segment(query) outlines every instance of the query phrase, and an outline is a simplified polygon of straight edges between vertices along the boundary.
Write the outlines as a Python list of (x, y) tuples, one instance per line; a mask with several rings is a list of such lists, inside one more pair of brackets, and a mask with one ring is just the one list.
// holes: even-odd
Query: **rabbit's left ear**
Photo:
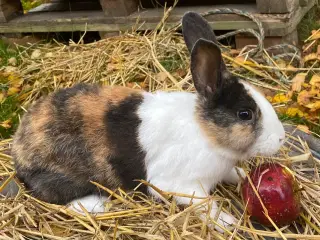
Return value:
[(191, 57), (191, 71), (196, 90), (201, 95), (205, 97), (213, 96), (211, 94), (217, 94), (222, 87), (223, 83), (223, 73), (222, 58), (220, 48), (215, 44), (213, 42), (202, 39), (199, 39), (195, 44), (192, 50)]
[(186, 13), (185, 13), (182, 19), (182, 32), (185, 42), (190, 53), (191, 53), (193, 48), (198, 40), (202, 38), (203, 39), (211, 41), (217, 44), (218, 43), (215, 36), (213, 31), (207, 21), (200, 15), (194, 12), (188, 12)]

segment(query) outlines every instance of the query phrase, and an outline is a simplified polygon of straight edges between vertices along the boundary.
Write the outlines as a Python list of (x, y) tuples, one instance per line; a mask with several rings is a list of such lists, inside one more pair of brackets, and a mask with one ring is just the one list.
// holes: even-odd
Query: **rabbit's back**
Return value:
[(132, 179), (145, 179), (144, 162), (144, 153), (139, 145), (136, 135), (140, 120), (136, 112), (138, 107), (144, 99), (140, 91), (122, 87), (99, 87), (95, 85), (79, 84), (71, 88), (60, 90), (53, 94), (38, 100), (23, 117), (20, 125), (14, 137), (12, 152), (18, 177), (26, 186), (34, 196), (49, 202), (63, 204), (77, 197), (84, 196), (99, 190), (88, 181), (98, 182), (110, 188), (121, 186), (131, 188), (134, 183)]

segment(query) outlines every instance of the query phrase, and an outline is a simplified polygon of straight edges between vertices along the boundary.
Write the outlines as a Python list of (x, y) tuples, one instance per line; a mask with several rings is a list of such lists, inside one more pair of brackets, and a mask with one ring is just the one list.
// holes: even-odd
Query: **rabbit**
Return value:
[[(89, 181), (95, 181), (111, 189), (121, 188), (128, 191), (133, 189), (140, 183), (134, 180), (144, 179), (163, 191), (182, 193), (206, 198), (219, 182), (237, 183), (240, 178), (237, 173), (236, 164), (257, 155), (270, 156), (278, 152), (285, 140), (285, 131), (272, 106), (258, 90), (244, 80), (232, 75), (227, 69), (213, 31), (202, 16), (194, 12), (186, 12), (182, 19), (182, 34), (191, 57), (190, 68), (196, 92), (150, 92), (118, 86), (103, 86), (79, 83), (70, 88), (62, 89), (41, 98), (34, 103), (24, 115), (13, 138), (12, 151), (17, 177), (31, 194), (41, 200), (56, 204), (66, 205), (80, 213), (79, 202), (91, 213), (100, 213), (104, 211), (104, 203), (109, 197)], [(217, 221), (221, 227), (217, 225), (213, 228), (223, 232), (222, 227), (232, 227), (237, 219), (226, 212), (221, 212)], [(159, 199), (158, 193), (152, 188), (142, 184), (138, 190)], [(190, 204), (190, 198), (180, 196), (174, 197), (179, 205)], [(217, 202), (213, 202), (210, 215), (213, 219), (218, 211)], [(203, 199), (193, 198), (192, 204), (199, 203)], [(239, 168), (241, 175), (246, 174)]]

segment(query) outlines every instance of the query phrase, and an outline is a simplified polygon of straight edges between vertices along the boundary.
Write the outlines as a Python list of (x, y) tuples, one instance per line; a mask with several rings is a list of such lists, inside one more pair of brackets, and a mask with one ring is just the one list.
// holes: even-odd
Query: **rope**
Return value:
[[(217, 35), (217, 40), (219, 40), (233, 36), (239, 33), (249, 33), (257, 39), (258, 43), (257, 45), (252, 45), (244, 47), (241, 52), (243, 54), (247, 54), (248, 58), (255, 59), (263, 60), (267, 65), (272, 66), (276, 65), (271, 61), (270, 57), (274, 60), (290, 58), (292, 62), (294, 61), (297, 63), (298, 67), (302, 67), (301, 54), (300, 50), (296, 47), (290, 44), (280, 44), (269, 47), (265, 49), (263, 41), (265, 37), (264, 29), (260, 20), (248, 12), (236, 9), (224, 8), (219, 8), (200, 14), (204, 17), (216, 14), (235, 14), (246, 17), (250, 19), (257, 24), (258, 32), (253, 29), (242, 29), (234, 31), (218, 36)], [(282, 71), (275, 69), (274, 72), (282, 83), (288, 83), (292, 82), (288, 78)], [(280, 52), (272, 55), (268, 54), (273, 51)], [(268, 57), (266, 53), (269, 55)]]

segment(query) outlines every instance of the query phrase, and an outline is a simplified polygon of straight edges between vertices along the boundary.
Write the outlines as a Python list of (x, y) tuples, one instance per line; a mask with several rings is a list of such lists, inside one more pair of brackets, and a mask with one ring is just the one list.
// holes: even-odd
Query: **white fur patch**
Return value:
[[(154, 94), (146, 93), (144, 101), (138, 110), (138, 114), (142, 121), (139, 130), (139, 140), (141, 145), (146, 153), (146, 158), (147, 180), (162, 190), (188, 194), (202, 197), (206, 197), (214, 186), (225, 178), (229, 173), (239, 158), (237, 154), (226, 149), (214, 148), (209, 141), (203, 134), (195, 118), (195, 111), (196, 95), (189, 93), (182, 92), (170, 93), (158, 92)], [(230, 224), (234, 223), (233, 218), (225, 213), (221, 213), (220, 223), (231, 221)], [(183, 204), (188, 204), (191, 198), (177, 198), (178, 203)], [(153, 195), (157, 197), (157, 193), (150, 188), (149, 190)], [(194, 203), (199, 200), (194, 199)]]
[(195, 118), (195, 109), (196, 95), (190, 93), (180, 92), (172, 93), (158, 92), (154, 94), (145, 93), (145, 100), (139, 108), (138, 114), (142, 120), (139, 130), (139, 140), (146, 153), (147, 180), (164, 190), (178, 192), (185, 192), (187, 189), (190, 194), (196, 189), (201, 189), (200, 183), (205, 190), (205, 194), (229, 172), (230, 172), (237, 159), (232, 152), (219, 148), (213, 148), (211, 144), (201, 131)]
[(257, 104), (261, 111), (262, 117), (262, 129), (260, 134), (257, 140), (253, 146), (251, 150), (253, 155), (260, 154), (266, 156), (270, 156), (276, 153), (280, 148), (283, 144), (285, 140), (285, 132), (284, 128), (271, 104), (269, 102), (261, 93), (256, 90), (251, 86), (243, 81), (242, 83), (253, 98)]
[[(139, 130), (139, 142), (146, 154), (145, 162), (147, 171), (147, 179), (152, 184), (164, 191), (177, 192), (202, 197), (206, 197), (217, 183), (221, 181), (235, 183), (240, 180), (233, 168), (236, 162), (245, 158), (253, 157), (255, 153), (272, 154), (279, 150), (282, 143), (278, 139), (284, 137), (284, 130), (272, 107), (264, 97), (249, 86), (245, 85), (262, 111), (263, 123), (263, 129), (262, 134), (249, 152), (244, 155), (234, 151), (216, 146), (212, 146), (212, 144), (202, 132), (195, 117), (196, 95), (190, 93), (182, 92), (166, 93), (168, 92), (144, 93), (144, 100), (138, 110), (138, 114), (142, 121)], [(227, 214), (222, 212), (219, 218), (219, 223), (234, 223), (235, 219)], [(190, 198), (176, 197), (179, 204), (189, 204)], [(149, 187), (149, 191), (155, 196), (159, 195)], [(212, 210), (212, 215), (215, 215), (216, 210)], [(196, 203), (200, 200), (194, 199), (193, 202)], [(240, 170), (242, 176), (244, 172)]]
[(90, 213), (100, 213), (104, 212), (104, 205), (107, 200), (108, 200), (107, 197), (103, 196), (93, 195), (89, 195), (82, 198), (76, 199), (71, 202), (70, 203), (69, 209), (70, 209), (84, 215), (84, 213), (78, 203), (79, 203)]

